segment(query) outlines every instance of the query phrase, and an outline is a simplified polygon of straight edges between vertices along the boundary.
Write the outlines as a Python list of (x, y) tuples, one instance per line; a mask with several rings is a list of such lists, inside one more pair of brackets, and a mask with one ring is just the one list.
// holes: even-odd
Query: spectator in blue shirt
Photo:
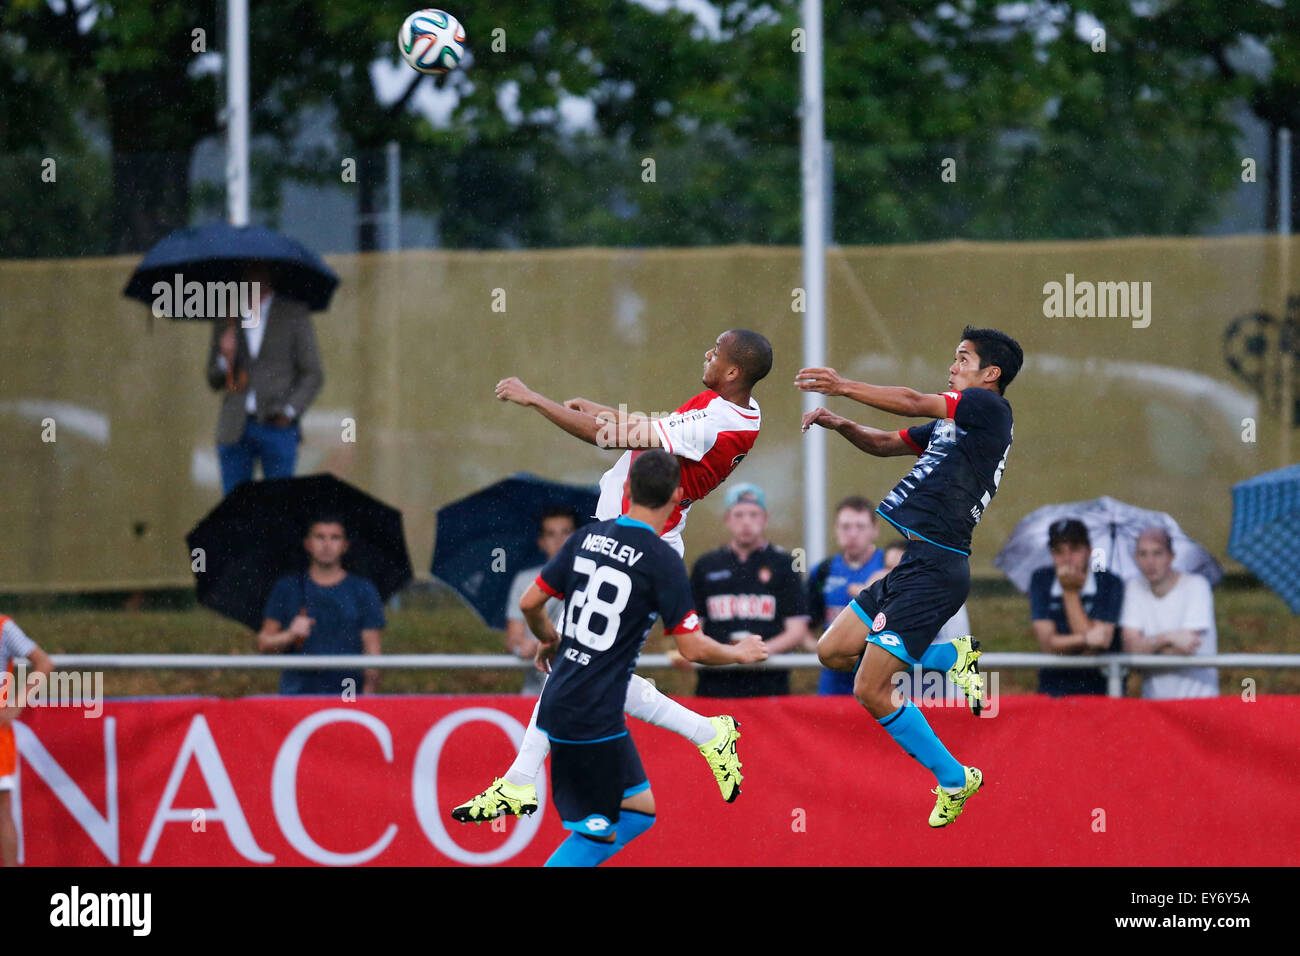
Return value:
[[(835, 510), (835, 530), (838, 552), (813, 567), (808, 584), (808, 604), (810, 615), (810, 626), (818, 631), (825, 629), (852, 600), (874, 574), (883, 568), (883, 553), (874, 545), (878, 532), (875, 514), (875, 505), (865, 497), (851, 496), (840, 501)], [(822, 668), (817, 693), (824, 695), (852, 693), (854, 674)]]
[[(332, 516), (322, 516), (312, 523), (303, 542), (311, 560), (307, 571), (283, 576), (276, 583), (267, 604), (258, 643), (259, 652), (317, 655), (379, 655), (385, 619), (380, 595), (371, 580), (345, 571), (340, 563), (349, 545), (342, 521)], [(377, 690), (378, 669), (342, 671), (282, 670), (280, 693), (354, 696), (358, 692), (370, 694)]]
[[(1090, 569), (1091, 546), (1086, 526), (1076, 519), (1063, 519), (1052, 524), (1049, 530), (1049, 544), (1054, 566), (1037, 569), (1032, 576), (1030, 585), (1031, 617), (1035, 635), (1042, 651), (1057, 654), (1094, 654), (1122, 651), (1122, 640), (1117, 625), (1123, 604), (1124, 586), (1121, 579), (1108, 571)], [(1081, 694), (1106, 695), (1107, 678), (1100, 668), (1079, 669), (1040, 669), (1038, 691), (1053, 696)]]

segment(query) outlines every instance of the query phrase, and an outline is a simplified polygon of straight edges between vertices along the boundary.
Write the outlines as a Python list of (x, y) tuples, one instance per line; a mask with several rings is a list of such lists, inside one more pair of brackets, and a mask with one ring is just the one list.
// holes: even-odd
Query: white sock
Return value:
[(550, 750), (549, 739), (537, 726), (537, 716), (541, 698), (535, 706), (525, 732), (521, 747), (513, 763), (504, 776), (505, 780), (515, 786), (534, 785), (537, 776)]
[(654, 684), (634, 674), (629, 684), (624, 708), (626, 713), (636, 718), (679, 734), (689, 739), (698, 746), (709, 743), (719, 734), (708, 718), (692, 711), (658, 691)]

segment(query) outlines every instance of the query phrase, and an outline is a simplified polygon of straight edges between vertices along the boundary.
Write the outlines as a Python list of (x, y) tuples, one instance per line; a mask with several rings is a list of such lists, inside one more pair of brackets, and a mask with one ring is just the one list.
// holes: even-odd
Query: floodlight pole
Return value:
[(226, 175), (227, 185), (227, 213), (230, 224), (244, 227), (249, 221), (249, 37), (248, 0), (227, 0), (227, 43), (226, 58), (227, 104), (226, 109), (227, 141)]
[(1291, 208), (1292, 204), (1291, 186), (1292, 168), (1292, 134), (1290, 129), (1282, 128), (1278, 134), (1277, 178), (1279, 250), (1282, 293), (1282, 322), (1279, 327), (1280, 434), (1279, 451), (1280, 467), (1286, 467), (1294, 462), (1291, 452), (1295, 402), (1292, 387), (1293, 363), (1291, 350), (1297, 346), (1297, 342), (1289, 342), (1287, 332), (1289, 315), (1290, 281), (1289, 271), (1292, 224)]
[[(821, 0), (803, 0), (803, 19), (805, 47), (801, 63), (802, 93), (801, 151), (802, 217), (802, 266), (805, 308), (802, 332), (803, 366), (825, 366), (826, 247), (825, 166), (823, 100), (823, 20)], [(809, 567), (826, 556), (826, 430), (814, 426), (802, 439), (804, 500), (803, 505), (803, 529)], [(809, 412), (826, 400), (818, 393), (803, 393), (803, 412)]]

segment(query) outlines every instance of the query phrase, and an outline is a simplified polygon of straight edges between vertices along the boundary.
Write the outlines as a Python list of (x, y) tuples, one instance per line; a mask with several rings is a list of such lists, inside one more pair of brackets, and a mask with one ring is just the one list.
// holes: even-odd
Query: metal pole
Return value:
[(400, 143), (390, 140), (386, 145), (386, 174), (388, 198), (388, 251), (398, 251), (401, 247), (401, 224)]
[(1282, 128), (1278, 136), (1278, 222), (1280, 267), (1279, 276), (1282, 287), (1282, 323), (1279, 335), (1279, 361), (1280, 383), (1279, 395), (1280, 417), (1279, 465), (1284, 468), (1294, 462), (1291, 453), (1294, 407), (1292, 385), (1293, 363), (1289, 350), (1280, 346), (1297, 344), (1287, 342), (1286, 323), (1288, 318), (1290, 243), (1292, 228), (1292, 193), (1291, 189), (1292, 171), (1292, 135), (1290, 129)]
[[(802, 85), (801, 166), (803, 234), (803, 277), (805, 300), (802, 342), (804, 367), (825, 365), (825, 261), (826, 229), (825, 220), (822, 9), (821, 0), (804, 0), (803, 13), (806, 44), (801, 66)], [(826, 555), (825, 513), (826, 509), (826, 431), (814, 427), (803, 437), (804, 537), (809, 565)], [(818, 393), (804, 393), (802, 406), (806, 413), (825, 401)]]
[(228, 0), (226, 73), (227, 85), (227, 209), (229, 222), (237, 227), (249, 224), (249, 188), (248, 39), (248, 0)]

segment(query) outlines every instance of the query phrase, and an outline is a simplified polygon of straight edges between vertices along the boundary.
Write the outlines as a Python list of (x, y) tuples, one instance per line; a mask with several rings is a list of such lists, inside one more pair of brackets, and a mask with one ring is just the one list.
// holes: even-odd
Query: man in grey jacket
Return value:
[(253, 477), (254, 460), (260, 460), (264, 478), (292, 477), (301, 436), (299, 421), (323, 385), (323, 375), (310, 311), (304, 303), (272, 290), (272, 272), (264, 266), (252, 266), (245, 274), (245, 281), (258, 282), (261, 297), (255, 297), (254, 314), (244, 322), (234, 319), (215, 322), (206, 373), (212, 389), (224, 392), (217, 427), (217, 442), (224, 494)]

